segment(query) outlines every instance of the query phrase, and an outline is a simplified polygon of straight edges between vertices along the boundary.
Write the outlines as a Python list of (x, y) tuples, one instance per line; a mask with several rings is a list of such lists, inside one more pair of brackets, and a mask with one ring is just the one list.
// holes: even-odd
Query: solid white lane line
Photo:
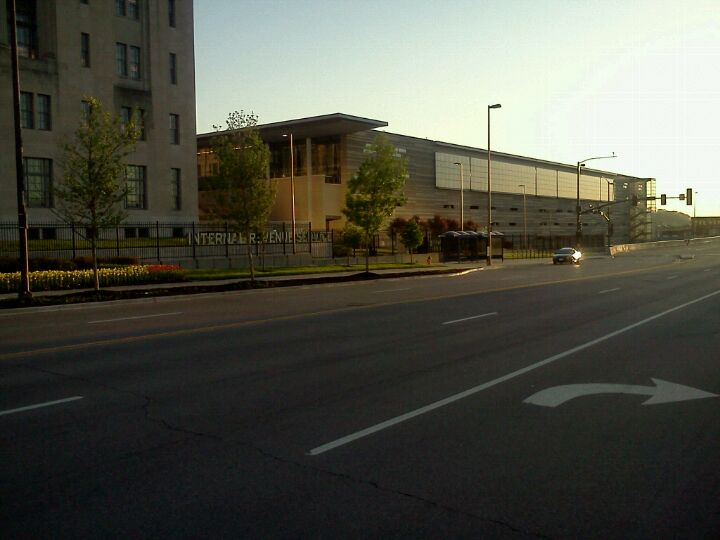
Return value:
[(135, 316), (112, 319), (90, 321), (86, 324), (95, 324), (115, 322), (142, 319), (159, 317), (168, 316), (179, 315), (183, 312), (172, 312), (170, 313), (164, 313), (147, 315), (139, 316)]
[(544, 366), (610, 339), (677, 311), (720, 294), (720, 289), (714, 292), (664, 311), (568, 350), (495, 379), (415, 410), (388, 420), (317, 447), (310, 450), (307, 454), (313, 456), (319, 455), (403, 422), (445, 406)]
[(447, 321), (442, 323), (444, 325), (454, 324), (471, 320), (485, 317), (498, 315), (498, 312), (489, 312), (491, 313), (487, 313), (456, 320)]
[(384, 293), (395, 292), (411, 290), (411, 288), (400, 288), (396, 289), (389, 289), (385, 290), (373, 291), (374, 294), (380, 294)]
[(610, 289), (602, 290), (597, 294), (603, 294), (611, 292), (615, 292), (621, 290), (621, 288), (614, 288)]
[(83, 396), (77, 396), (54, 401), (37, 404), (13, 409), (2, 411), (0, 411), (0, 416), (12, 414), (26, 411), (40, 408), (47, 407), (78, 400), (83, 399)]

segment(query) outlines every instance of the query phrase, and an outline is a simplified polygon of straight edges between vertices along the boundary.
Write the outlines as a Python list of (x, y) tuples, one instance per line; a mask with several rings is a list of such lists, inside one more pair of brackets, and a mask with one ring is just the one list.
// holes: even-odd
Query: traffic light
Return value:
[(692, 205), (693, 203), (693, 192), (692, 188), (687, 188), (686, 191), (686, 205)]
[(633, 194), (631, 200), (633, 206), (638, 206), (638, 196), (635, 194)]
[(666, 194), (661, 194), (660, 198), (661, 204), (662, 205), (666, 205), (667, 203), (667, 198)]

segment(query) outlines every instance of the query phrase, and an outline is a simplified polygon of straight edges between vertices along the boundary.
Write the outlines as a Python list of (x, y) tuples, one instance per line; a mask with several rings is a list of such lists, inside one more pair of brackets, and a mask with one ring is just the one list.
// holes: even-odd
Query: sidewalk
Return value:
[[(491, 266), (487, 267), (484, 261), (440, 263), (432, 266), (407, 269), (399, 268), (395, 269), (371, 270), (367, 276), (363, 271), (331, 272), (309, 274), (277, 276), (267, 276), (256, 278), (256, 282), (283, 282), (275, 286), (293, 286), (393, 278), (429, 275), (448, 275), (471, 271), (484, 271), (498, 269), (507, 266), (548, 263), (548, 259), (518, 259), (504, 261), (494, 260)], [(161, 291), (163, 296), (172, 295), (172, 290), (177, 290), (177, 294), (208, 293), (232, 290), (240, 290), (246, 287), (238, 286), (251, 280), (248, 278), (234, 279), (145, 284), (103, 287), (100, 291), (121, 293)], [(50, 291), (32, 291), (33, 297), (59, 297), (92, 293), (94, 289), (67, 289)], [(2, 293), (0, 297), (0, 301), (16, 299), (18, 293)]]

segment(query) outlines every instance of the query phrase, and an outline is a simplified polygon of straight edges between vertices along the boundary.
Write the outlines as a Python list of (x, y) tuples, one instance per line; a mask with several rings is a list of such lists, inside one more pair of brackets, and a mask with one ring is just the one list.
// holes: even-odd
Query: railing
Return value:
[[(215, 257), (246, 257), (250, 248), (254, 254), (267, 256), (276, 255), (305, 254), (320, 258), (332, 256), (332, 232), (312, 231), (310, 223), (296, 224), (294, 243), (291, 227), (287, 224), (268, 224), (262, 234), (245, 235), (226, 223), (217, 224), (195, 223), (162, 223), (157, 221), (148, 223), (123, 223), (116, 227), (104, 228), (98, 232), (96, 243), (99, 257), (135, 257), (143, 261), (161, 261)], [(91, 254), (91, 231), (80, 225), (48, 222), (44, 223), (30, 223), (28, 231), (28, 248), (30, 257), (49, 257), (63, 259), (71, 259)], [(19, 230), (16, 222), (0, 222), (0, 256), (16, 258), (18, 254)]]

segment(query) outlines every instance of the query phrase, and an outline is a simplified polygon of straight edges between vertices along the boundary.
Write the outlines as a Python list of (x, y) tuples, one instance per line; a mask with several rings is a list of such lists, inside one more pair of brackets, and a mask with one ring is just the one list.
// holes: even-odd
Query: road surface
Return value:
[(53, 308), (0, 312), (0, 522), (7, 538), (219, 538), (388, 538), (609, 538), (708, 538), (720, 535), (720, 244), (699, 242), (687, 247), (584, 261), (579, 267), (543, 263), (480, 269), (458, 276), (423, 277)]

